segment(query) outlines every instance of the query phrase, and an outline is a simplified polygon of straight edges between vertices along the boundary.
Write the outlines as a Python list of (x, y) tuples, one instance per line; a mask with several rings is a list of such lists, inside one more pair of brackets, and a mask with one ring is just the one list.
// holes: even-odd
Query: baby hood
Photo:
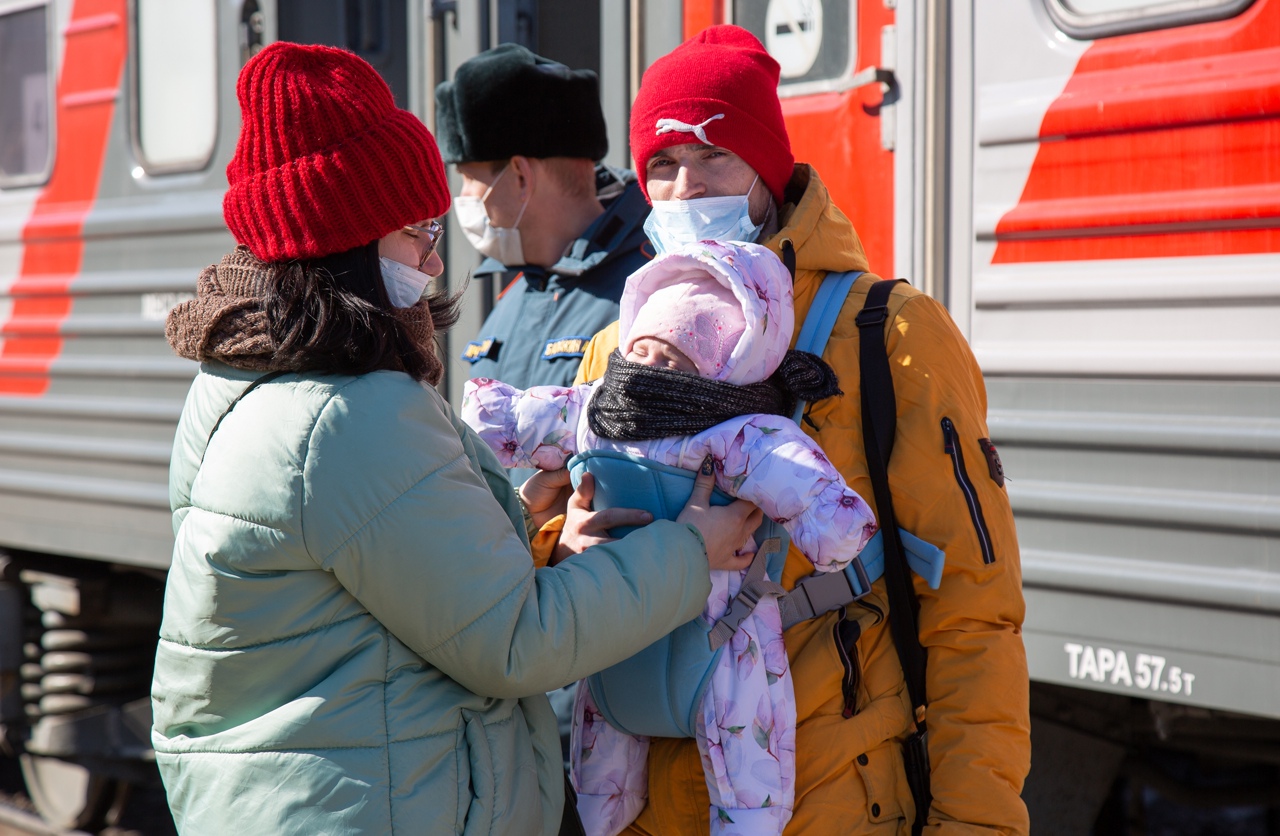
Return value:
[[(692, 274), (706, 272), (730, 290), (741, 306), (745, 321), (745, 328), (724, 366), (710, 378), (738, 385), (760, 382), (769, 377), (778, 367), (792, 340), (794, 325), (792, 278), (781, 260), (767, 248), (754, 244), (705, 241), (692, 244), (656, 258), (629, 277), (620, 301), (619, 346), (628, 346), (630, 331), (640, 309), (656, 291), (673, 284), (688, 281)], [(717, 339), (715, 334), (707, 334), (707, 339)]]

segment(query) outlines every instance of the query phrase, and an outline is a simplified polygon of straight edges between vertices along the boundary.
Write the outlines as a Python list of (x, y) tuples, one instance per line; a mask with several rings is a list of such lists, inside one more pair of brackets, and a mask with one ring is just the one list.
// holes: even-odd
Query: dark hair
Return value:
[[(402, 370), (418, 380), (426, 380), (432, 369), (438, 367), (433, 342), (417, 336), (411, 324), (395, 314), (381, 277), (377, 241), (353, 249), (316, 259), (277, 263), (264, 300), (269, 332), (275, 345), (275, 362), (292, 370), (361, 375), (376, 370)], [(433, 292), (426, 300), (435, 334), (441, 334), (458, 321), (461, 295)]]

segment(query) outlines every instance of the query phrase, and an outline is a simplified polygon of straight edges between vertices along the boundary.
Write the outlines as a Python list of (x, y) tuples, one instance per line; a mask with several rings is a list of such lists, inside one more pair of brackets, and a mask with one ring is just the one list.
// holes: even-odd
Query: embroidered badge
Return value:
[(694, 125), (672, 118), (664, 118), (657, 120), (655, 127), (656, 129), (655, 136), (670, 132), (686, 132), (693, 133), (703, 144), (712, 145), (705, 132), (705, 128), (710, 122), (725, 118), (725, 114), (721, 113), (712, 116), (700, 123)]
[(989, 438), (979, 438), (978, 442), (987, 462), (990, 478), (999, 486), (1003, 487), (1005, 483), (1005, 474), (1001, 460), (994, 444)]
[(495, 359), (502, 342), (493, 337), (489, 337), (467, 343), (461, 355), (461, 359), (474, 364), (482, 359)]
[(582, 336), (567, 336), (548, 340), (545, 344), (541, 360), (551, 360), (560, 358), (573, 357), (581, 358), (584, 354), (584, 348), (591, 338)]

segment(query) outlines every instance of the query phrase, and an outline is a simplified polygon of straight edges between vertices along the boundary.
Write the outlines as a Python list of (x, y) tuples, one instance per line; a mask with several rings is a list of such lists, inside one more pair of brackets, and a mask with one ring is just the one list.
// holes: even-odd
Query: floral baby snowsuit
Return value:
[[(562, 468), (577, 451), (607, 449), (640, 456), (695, 472), (709, 453), (714, 458), (717, 487), (732, 496), (750, 500), (787, 530), (792, 541), (821, 572), (843, 571), (876, 531), (874, 516), (864, 500), (850, 489), (816, 444), (787, 416), (763, 414), (740, 415), (692, 435), (640, 441), (620, 441), (598, 437), (588, 425), (588, 407), (600, 383), (570, 387), (536, 387), (523, 391), (483, 377), (467, 382), (461, 415), (508, 467)], [(780, 834), (789, 819), (794, 800), (796, 709), (777, 600), (766, 596), (738, 628), (721, 655), (700, 709), (696, 732), (711, 800), (711, 834)], [(670, 286), (711, 282), (727, 287), (741, 306), (745, 328), (709, 353), (721, 355), (709, 377), (740, 385), (762, 382), (778, 368), (795, 329), (790, 275), (774, 254), (756, 245), (703, 242), (657, 258), (629, 278), (620, 305), (620, 346), (627, 347), (634, 338), (665, 334), (632, 333), (632, 323), (655, 321), (642, 310), (651, 297), (671, 305)], [(613, 836), (635, 819), (647, 801), (647, 738), (628, 735), (607, 724), (584, 687), (579, 687), (571, 748), (571, 773), (587, 833)], [(742, 582), (744, 572), (712, 571), (712, 591), (702, 616), (711, 624), (724, 615)], [(705, 318), (689, 310), (687, 320), (705, 329)], [(681, 317), (663, 309), (662, 322)], [(705, 339), (691, 330), (690, 339)]]

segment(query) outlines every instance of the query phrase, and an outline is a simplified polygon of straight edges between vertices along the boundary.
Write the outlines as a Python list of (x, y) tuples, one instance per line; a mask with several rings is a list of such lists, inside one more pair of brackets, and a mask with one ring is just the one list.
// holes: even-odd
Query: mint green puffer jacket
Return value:
[(210, 363), (192, 384), (175, 441), (170, 483), (176, 540), (153, 685), (153, 744), (177, 826), (182, 834), (555, 834), (562, 811), (563, 782), (556, 720), (542, 694), (629, 656), (699, 613), (709, 592), (707, 559), (699, 536), (687, 526), (664, 521), (547, 569), (533, 570), (516, 499), (493, 454), (459, 423), (438, 393), (397, 372), (357, 376), (288, 375), (256, 388), (227, 415), (204, 451), (213, 423), (256, 375)]

